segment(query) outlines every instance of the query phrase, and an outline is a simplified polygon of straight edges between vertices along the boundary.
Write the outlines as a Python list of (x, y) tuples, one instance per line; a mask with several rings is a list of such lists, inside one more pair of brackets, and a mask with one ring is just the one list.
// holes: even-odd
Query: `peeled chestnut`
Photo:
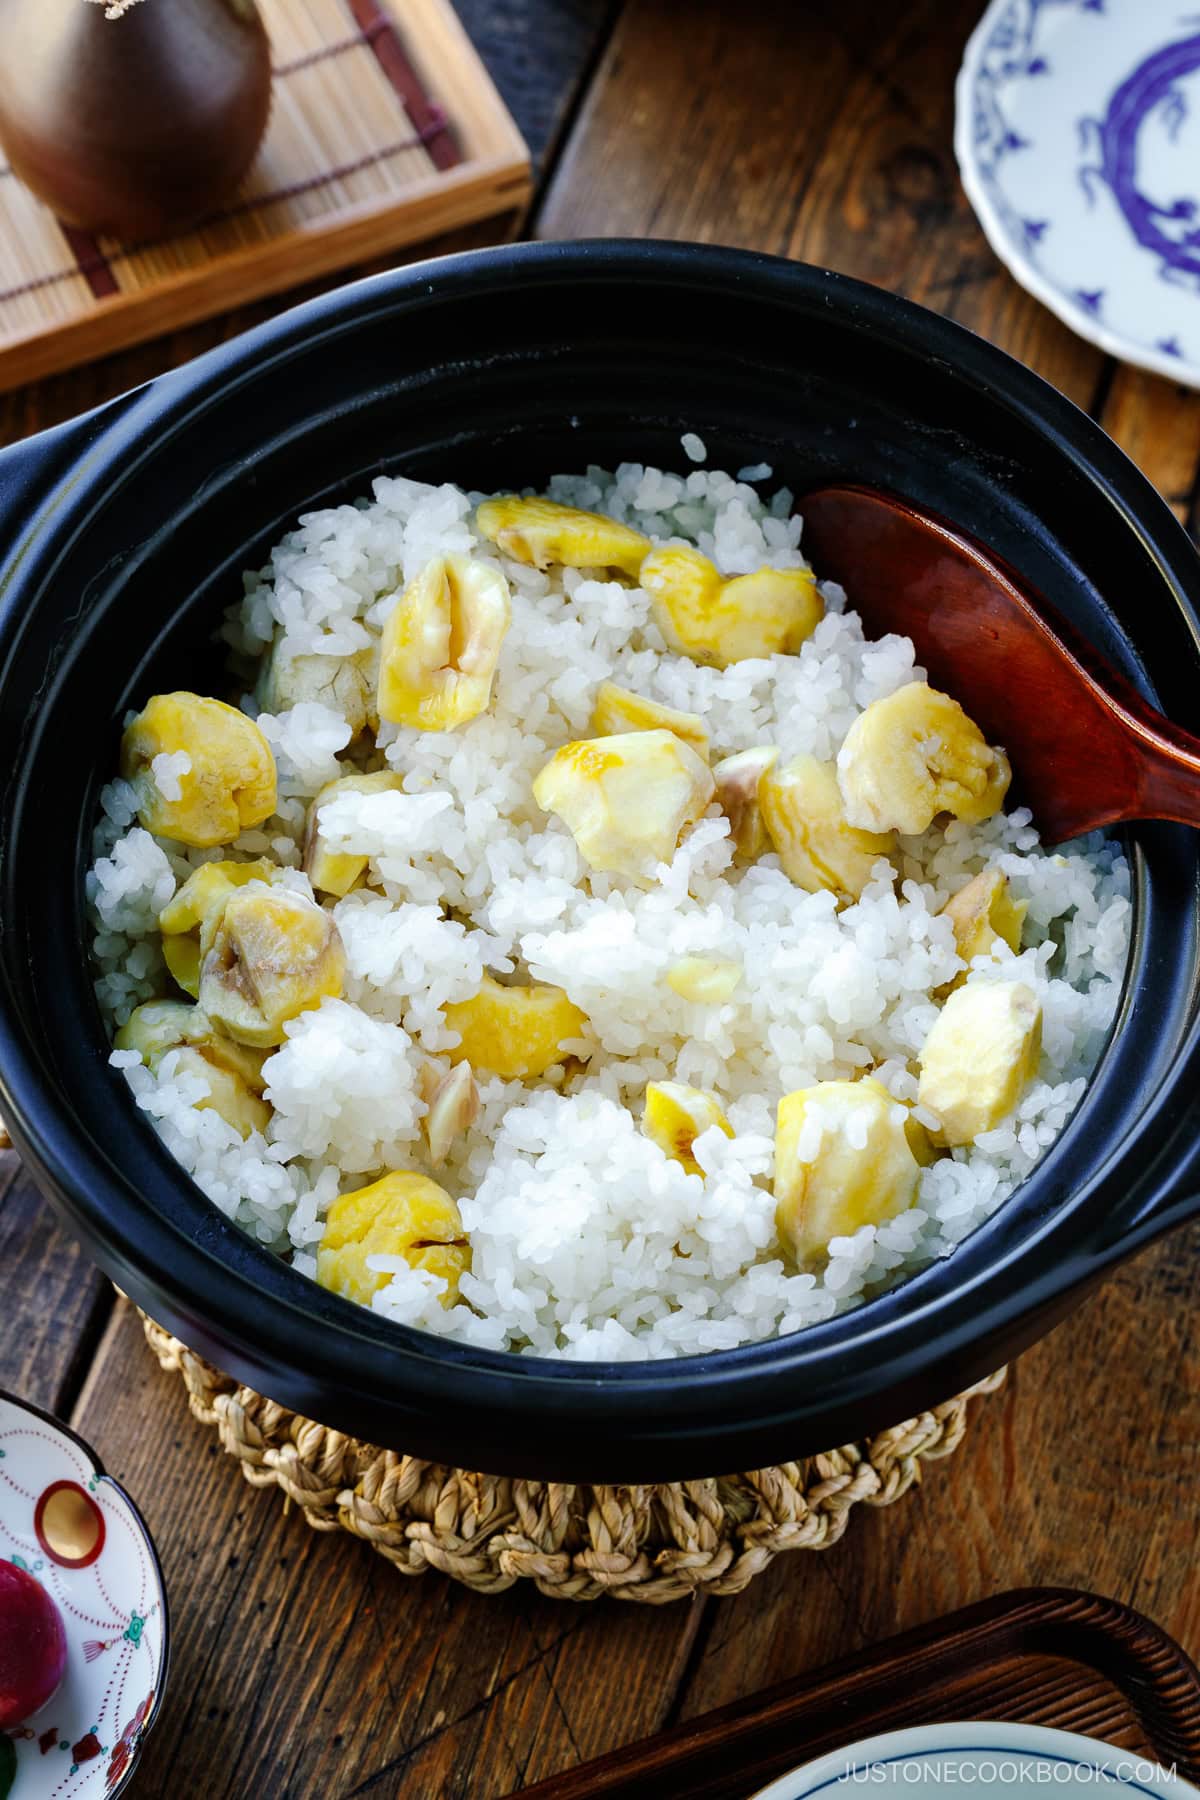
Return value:
[(214, 209), (243, 176), (262, 138), (270, 108), (271, 80), (269, 40), (253, 0), (0, 0), (0, 141), (17, 176), (68, 224), (130, 240), (160, 236)]

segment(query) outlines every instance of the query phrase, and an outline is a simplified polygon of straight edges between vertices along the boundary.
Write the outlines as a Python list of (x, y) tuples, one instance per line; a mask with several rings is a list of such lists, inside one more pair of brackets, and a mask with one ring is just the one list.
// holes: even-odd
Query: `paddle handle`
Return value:
[(1105, 826), (1147, 819), (1164, 819), (1200, 827), (1200, 739), (1172, 723), (1145, 701), (1137, 688), (996, 555), (951, 524), (889, 493), (852, 484), (823, 486), (801, 498), (805, 546), (819, 571), (843, 584), (873, 637), (893, 632), (910, 637), (932, 685), (954, 696), (991, 742), (1006, 747), (1014, 769), (1014, 795), (1029, 805), (1045, 843), (1061, 842)]
[(1149, 714), (1154, 723), (1139, 718), (1130, 729), (1138, 748), (1140, 774), (1139, 791), (1135, 793), (1123, 815), (1125, 819), (1164, 819), (1200, 828), (1200, 739), (1157, 714)]

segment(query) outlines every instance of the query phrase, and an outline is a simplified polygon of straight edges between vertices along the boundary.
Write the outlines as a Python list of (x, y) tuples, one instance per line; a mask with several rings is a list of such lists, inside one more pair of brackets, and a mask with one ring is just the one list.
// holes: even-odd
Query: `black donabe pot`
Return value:
[(82, 878), (99, 786), (114, 767), (122, 713), (157, 688), (221, 688), (212, 631), (239, 578), (302, 510), (363, 492), (380, 469), (488, 488), (539, 482), (554, 470), (635, 457), (678, 468), (682, 431), (699, 431), (717, 467), (768, 461), (796, 490), (831, 475), (891, 486), (969, 526), (1040, 587), (1153, 701), (1195, 729), (1200, 563), (1170, 511), (1096, 425), (1026, 370), (950, 322), (835, 274), (757, 256), (692, 246), (610, 242), (509, 248), (424, 264), (352, 286), (293, 311), (109, 407), (0, 456), (0, 764), (7, 778), (0, 821), (0, 1111), (33, 1169), (95, 1258), (140, 1305), (197, 1350), (283, 1404), (372, 1441), (473, 1468), (553, 1479), (649, 1482), (761, 1466), (850, 1440), (923, 1409), (988, 1373), (1053, 1325), (1108, 1266), (1200, 1209), (1200, 1153), (1196, 1145), (1199, 836), (1177, 827), (1148, 826), (1131, 835), (1137, 918), (1131, 969), (1111, 1043), (1072, 1125), (1022, 1189), (948, 1259), (863, 1308), (789, 1338), (677, 1362), (585, 1366), (487, 1353), (390, 1324), (304, 1280), (224, 1220), (174, 1164), (110, 1069), (85, 954)]

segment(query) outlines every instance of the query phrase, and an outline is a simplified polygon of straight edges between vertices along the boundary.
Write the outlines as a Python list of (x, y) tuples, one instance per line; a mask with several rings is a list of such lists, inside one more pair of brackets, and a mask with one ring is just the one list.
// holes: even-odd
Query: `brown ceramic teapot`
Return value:
[(152, 237), (179, 227), (214, 208), (242, 177), (265, 131), (270, 103), (270, 55), (267, 34), (253, 0), (14, 0), (0, 0), (0, 142), (16, 175), (69, 224), (130, 239)]

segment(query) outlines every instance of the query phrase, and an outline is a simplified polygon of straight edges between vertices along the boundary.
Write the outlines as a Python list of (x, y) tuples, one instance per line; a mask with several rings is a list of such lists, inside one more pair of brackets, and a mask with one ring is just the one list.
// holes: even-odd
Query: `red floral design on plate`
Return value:
[(154, 1695), (153, 1689), (139, 1705), (132, 1717), (125, 1726), (111, 1753), (106, 1779), (106, 1791), (111, 1793), (127, 1771), (137, 1751), (140, 1733), (153, 1705)]

